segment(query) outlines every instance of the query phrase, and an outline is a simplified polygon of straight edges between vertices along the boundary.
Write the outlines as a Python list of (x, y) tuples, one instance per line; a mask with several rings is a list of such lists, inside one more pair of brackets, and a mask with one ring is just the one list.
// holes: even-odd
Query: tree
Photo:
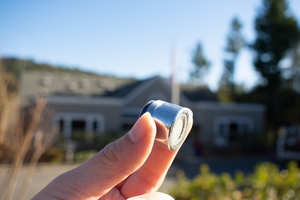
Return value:
[(259, 11), (255, 21), (256, 38), (252, 46), (255, 53), (254, 65), (256, 70), (260, 73), (263, 81), (263, 85), (266, 90), (265, 94), (267, 99), (269, 124), (272, 132), (275, 133), (277, 129), (281, 124), (280, 116), (282, 112), (280, 106), (280, 89), (283, 84), (282, 70), (279, 65), (279, 63), (284, 57), (287, 52), (297, 43), (299, 32), (297, 21), (292, 15), (285, 0), (264, 0), (261, 8)]
[[(299, 95), (300, 93), (300, 41), (298, 41), (298, 45), (297, 43), (292, 49), (290, 53), (291, 61), (291, 65), (289, 69), (291, 75), (290, 80), (291, 78), (291, 86)], [(300, 35), (299, 36), (300, 38)]]
[(202, 47), (201, 43), (199, 42), (196, 46), (196, 48), (192, 57), (192, 63), (194, 64), (194, 68), (190, 73), (190, 82), (194, 84), (203, 84), (203, 78), (205, 74), (208, 70), (210, 66), (210, 62), (205, 58)]
[(231, 29), (227, 37), (227, 46), (225, 47), (226, 57), (224, 61), (224, 70), (219, 84), (219, 88), (218, 95), (221, 101), (226, 102), (231, 102), (235, 101), (235, 90), (234, 75), (236, 66), (235, 65), (238, 55), (240, 51), (245, 45), (245, 41), (243, 36), (242, 35), (241, 31), (242, 25), (238, 18), (234, 17), (231, 23)]
[(266, 86), (272, 88), (280, 86), (281, 82), (281, 71), (278, 64), (282, 59), (287, 51), (293, 47), (293, 45), (297, 43), (299, 31), (297, 22), (295, 18), (291, 15), (288, 9), (287, 3), (283, 0), (264, 0), (262, 9), (259, 12), (257, 17), (255, 21), (256, 39), (252, 47), (256, 54), (255, 56), (254, 65), (257, 71), (260, 73), (264, 80)]
[[(0, 59), (0, 163), (5, 165), (0, 165), (0, 171), (4, 170), (5, 177), (0, 182), (0, 199), (4, 199), (9, 200), (14, 198), (17, 199), (24, 199), (25, 197), (38, 161), (41, 156), (51, 144), (57, 132), (52, 125), (51, 120), (52, 119), (50, 110), (46, 108), (46, 100), (38, 97), (35, 104), (25, 109), (20, 107), (18, 93), (12, 85), (15, 85), (15, 79), (13, 75), (3, 70)], [(19, 178), (24, 162), (28, 162), (28, 166), (23, 181)], [(22, 181), (19, 188), (16, 185)]]

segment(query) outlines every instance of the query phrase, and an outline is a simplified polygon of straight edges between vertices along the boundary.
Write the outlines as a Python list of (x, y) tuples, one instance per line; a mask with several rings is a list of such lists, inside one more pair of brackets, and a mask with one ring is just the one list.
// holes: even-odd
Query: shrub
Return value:
[(96, 153), (98, 152), (91, 150), (89, 151), (76, 151), (74, 155), (74, 161), (77, 162), (83, 162), (87, 160), (91, 157)]
[(276, 164), (264, 162), (256, 166), (253, 174), (245, 175), (241, 172), (236, 172), (234, 177), (227, 173), (225, 173), (218, 175), (211, 172), (208, 165), (204, 164), (200, 166), (200, 172), (194, 179), (190, 180), (187, 179), (182, 171), (178, 172), (178, 183), (168, 192), (177, 200), (197, 200), (201, 199), (218, 200), (227, 200), (266, 199), (273, 199), (271, 200), (282, 199), (286, 200), (291, 199), (300, 199), (300, 171), (296, 163), (294, 162), (289, 163), (287, 169), (279, 170), (279, 168)]
[(51, 147), (40, 157), (39, 162), (63, 162), (64, 160), (65, 154), (63, 150), (57, 147), (53, 146), (54, 147)]

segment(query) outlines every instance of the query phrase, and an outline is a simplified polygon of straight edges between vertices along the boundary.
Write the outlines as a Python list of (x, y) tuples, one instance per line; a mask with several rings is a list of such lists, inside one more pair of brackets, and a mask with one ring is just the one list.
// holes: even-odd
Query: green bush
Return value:
[(64, 161), (65, 153), (62, 149), (61, 149), (57, 147), (53, 146), (51, 147), (40, 157), (39, 162), (62, 162)]
[(256, 166), (253, 174), (245, 175), (241, 172), (236, 172), (234, 177), (227, 173), (219, 175), (210, 172), (209, 166), (204, 164), (200, 166), (200, 173), (193, 179), (189, 181), (181, 170), (178, 174), (178, 183), (168, 192), (177, 200), (197, 200), (201, 199), (206, 200), (249, 200), (255, 199), (286, 200), (291, 199), (296, 200), (300, 199), (300, 171), (296, 163), (294, 162), (289, 163), (287, 169), (279, 170), (279, 167), (275, 164), (265, 162), (267, 163), (262, 163)]
[(74, 154), (74, 162), (83, 162), (87, 160), (95, 154), (98, 152), (91, 150), (89, 151), (76, 151)]

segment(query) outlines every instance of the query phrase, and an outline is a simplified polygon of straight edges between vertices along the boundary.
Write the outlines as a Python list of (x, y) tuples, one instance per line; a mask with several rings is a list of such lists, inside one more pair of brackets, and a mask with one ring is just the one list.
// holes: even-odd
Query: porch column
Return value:
[(98, 116), (97, 119), (97, 128), (96, 126), (97, 133), (103, 133), (105, 130), (105, 121), (103, 116)]
[(72, 121), (72, 117), (70, 116), (66, 116), (62, 119), (64, 119), (64, 136), (66, 140), (70, 140), (71, 139), (72, 127), (72, 123), (71, 125)]

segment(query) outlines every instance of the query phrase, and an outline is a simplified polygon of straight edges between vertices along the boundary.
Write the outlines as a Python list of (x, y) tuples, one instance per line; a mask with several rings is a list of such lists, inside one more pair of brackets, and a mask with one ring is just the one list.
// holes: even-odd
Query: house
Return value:
[[(63, 133), (65, 139), (69, 140), (73, 139), (75, 134), (81, 132), (88, 136), (90, 134), (99, 134), (109, 131), (117, 131), (128, 130), (138, 118), (141, 108), (150, 100), (154, 100), (158, 99), (171, 102), (171, 86), (168, 80), (158, 77), (153, 77), (143, 80), (137, 80), (130, 78), (118, 78), (109, 76), (105, 76), (81, 74), (65, 74), (33, 71), (22, 74), (20, 90), (22, 105), (24, 106), (33, 100), (36, 94), (42, 95), (46, 97), (48, 106), (53, 109), (54, 113), (52, 120), (54, 124), (58, 125)], [(180, 106), (188, 107), (194, 112), (194, 125), (187, 142), (199, 148), (204, 145), (206, 149), (221, 147), (223, 148), (247, 144), (251, 145), (251, 140), (261, 134), (264, 130), (264, 106), (259, 104), (223, 104), (219, 103), (216, 97), (208, 88), (185, 84), (180, 86)]]

